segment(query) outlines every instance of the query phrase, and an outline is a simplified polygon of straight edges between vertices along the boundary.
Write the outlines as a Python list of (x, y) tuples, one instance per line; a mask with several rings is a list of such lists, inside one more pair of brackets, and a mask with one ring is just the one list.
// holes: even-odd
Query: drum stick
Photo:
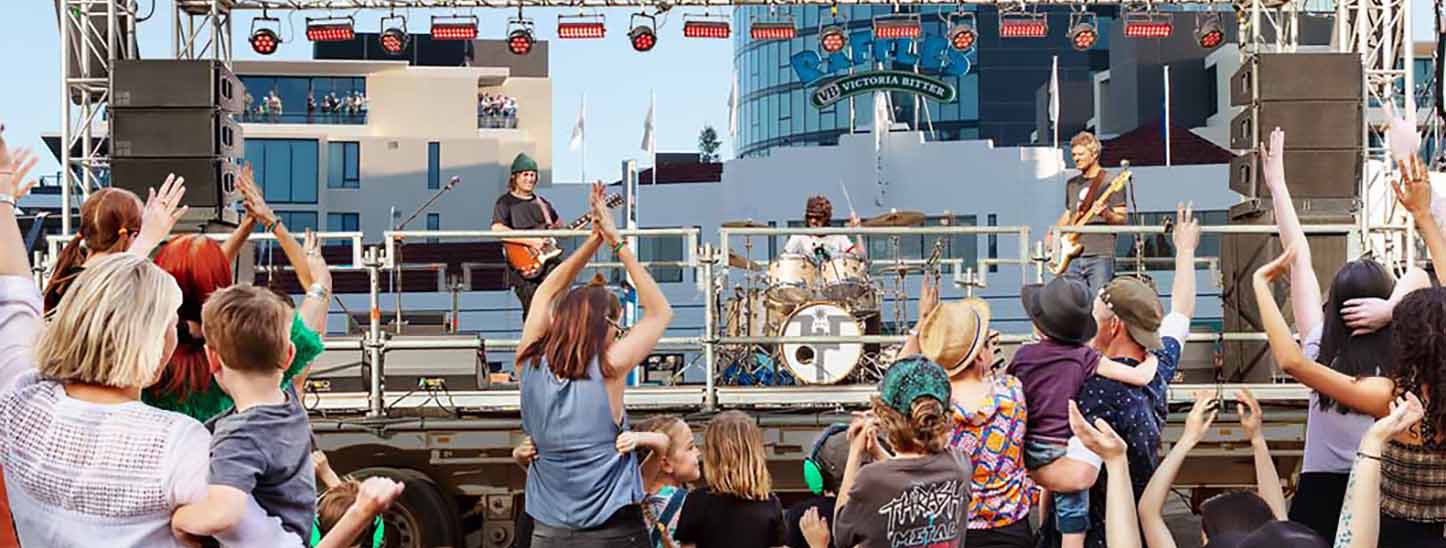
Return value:
[(855, 210), (854, 205), (848, 192), (846, 186), (840, 178), (839, 184), (850, 210), (851, 216), (856, 216), (857, 214)]

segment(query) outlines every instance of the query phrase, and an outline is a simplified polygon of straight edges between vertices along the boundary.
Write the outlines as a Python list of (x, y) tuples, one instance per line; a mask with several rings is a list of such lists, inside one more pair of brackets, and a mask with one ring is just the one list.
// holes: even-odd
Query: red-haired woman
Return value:
[(324, 350), (318, 333), (324, 330), (331, 286), (331, 279), (314, 234), (307, 233), (304, 251), (267, 205), (255, 185), (248, 165), (242, 171), (239, 187), (245, 198), (247, 215), (223, 246), (211, 238), (198, 234), (180, 236), (163, 245), (154, 258), (157, 264), (174, 277), (182, 292), (183, 301), (179, 310), (178, 345), (157, 383), (145, 392), (143, 400), (150, 405), (190, 416), (204, 423), (230, 410), (235, 405), (214, 381), (205, 355), (201, 321), (201, 307), (213, 292), (233, 285), (232, 261), (258, 222), (274, 233), (295, 270), (300, 284), (307, 289), (305, 300), (298, 308), (291, 329), (291, 340), (296, 349), (295, 357), (283, 377), (283, 386), (302, 384), (308, 365)]
[[(526, 320), (515, 365), (520, 378), (523, 428), (535, 444), (537, 455), (529, 466), (526, 488), (526, 513), (535, 520), (531, 547), (544, 548), (578, 545), (605, 547), (650, 548), (651, 544), (640, 504), (645, 499), (636, 455), (617, 437), (628, 429), (622, 400), (627, 373), (650, 354), (672, 319), (672, 309), (653, 278), (623, 242), (604, 203), (601, 184), (595, 184), (592, 193), (593, 235), (539, 285)], [(629, 331), (619, 327), (622, 309), (617, 297), (599, 283), (567, 289), (605, 241), (615, 251), (635, 283), (640, 304), (646, 313)]]

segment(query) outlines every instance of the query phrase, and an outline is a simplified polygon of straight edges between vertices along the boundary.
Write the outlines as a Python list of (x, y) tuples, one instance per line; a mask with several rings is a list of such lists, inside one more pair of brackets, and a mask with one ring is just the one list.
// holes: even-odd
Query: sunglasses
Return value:
[(630, 329), (630, 328), (621, 324), (612, 318), (607, 318), (608, 323), (617, 330), (613, 340), (620, 340), (626, 336)]

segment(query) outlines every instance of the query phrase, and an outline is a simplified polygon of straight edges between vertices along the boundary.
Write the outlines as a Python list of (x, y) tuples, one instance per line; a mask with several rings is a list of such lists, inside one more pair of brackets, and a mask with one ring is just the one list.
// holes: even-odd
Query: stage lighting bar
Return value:
[(433, 40), (475, 40), (478, 35), (478, 18), (474, 16), (433, 16), (431, 22), (430, 35)]
[(1046, 17), (1042, 14), (1000, 14), (1000, 37), (1005, 38), (1043, 38), (1048, 36), (1048, 27)]
[(873, 33), (875, 39), (912, 39), (921, 36), (921, 27), (920, 20), (917, 14), (901, 14), (899, 15), (891, 15), (877, 16), (873, 18)]
[(704, 16), (693, 17), (685, 16), (683, 33), (686, 38), (706, 38), (725, 39), (731, 36), (731, 26), (727, 20), (714, 17)]
[(1210, 13), (1197, 16), (1195, 35), (1198, 45), (1203, 49), (1214, 49), (1223, 43), (1225, 39), (1219, 13)]
[(795, 38), (797, 34), (795, 22), (791, 16), (768, 20), (754, 20), (750, 26), (750, 37), (754, 40), (789, 40)]
[(1161, 39), (1169, 37), (1173, 31), (1173, 25), (1171, 19), (1167, 16), (1154, 16), (1144, 13), (1126, 14), (1124, 21), (1123, 35), (1128, 38), (1147, 39)]
[[(271, 55), (277, 50), (282, 41), (277, 31), (280, 27), (279, 19), (267, 16), (263, 15), (252, 20), (249, 41), (255, 52), (261, 55)], [(263, 25), (258, 29), (258, 22)]]
[(600, 14), (593, 15), (587, 14), (577, 15), (558, 15), (557, 35), (559, 39), (600, 39), (605, 37), (606, 28), (604, 16)]
[(335, 18), (306, 18), (306, 35), (308, 40), (315, 42), (330, 42), (347, 41), (355, 39), (354, 21), (351, 16)]

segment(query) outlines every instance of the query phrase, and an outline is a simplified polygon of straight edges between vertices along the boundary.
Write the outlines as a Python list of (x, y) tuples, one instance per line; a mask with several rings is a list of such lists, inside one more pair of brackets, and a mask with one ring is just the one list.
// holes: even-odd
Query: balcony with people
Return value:
[(513, 97), (501, 94), (484, 92), (479, 94), (477, 106), (478, 129), (516, 129), (518, 120), (517, 116), (518, 108), (517, 100)]
[(240, 76), (246, 88), (244, 111), (241, 117), (242, 123), (358, 125), (366, 125), (369, 106), (365, 77)]

